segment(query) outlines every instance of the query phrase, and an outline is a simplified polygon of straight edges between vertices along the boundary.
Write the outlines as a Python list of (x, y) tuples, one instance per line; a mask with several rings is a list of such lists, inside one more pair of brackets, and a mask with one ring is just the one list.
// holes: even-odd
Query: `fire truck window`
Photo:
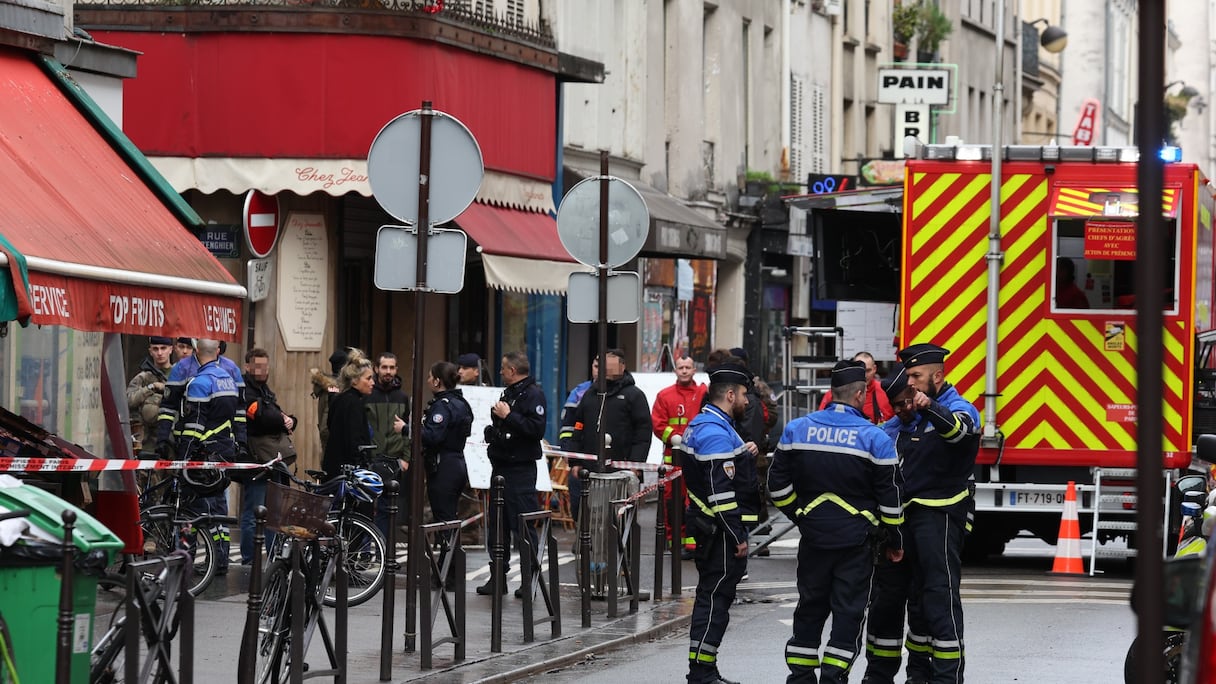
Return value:
[[(1095, 228), (1091, 224), (1088, 248), (1086, 229), (1087, 222), (1101, 219), (1056, 219), (1055, 262), (1049, 265), (1053, 278), (1051, 287), (1053, 311), (1109, 310), (1131, 310), (1136, 308), (1135, 287), (1134, 222), (1105, 222), (1108, 226)], [(1164, 246), (1165, 256), (1166, 289), (1163, 294), (1163, 308), (1168, 311), (1176, 308), (1176, 293), (1178, 280), (1176, 245), (1177, 221), (1167, 217), (1165, 225), (1168, 235)], [(1113, 237), (1098, 245), (1098, 233), (1102, 230)]]

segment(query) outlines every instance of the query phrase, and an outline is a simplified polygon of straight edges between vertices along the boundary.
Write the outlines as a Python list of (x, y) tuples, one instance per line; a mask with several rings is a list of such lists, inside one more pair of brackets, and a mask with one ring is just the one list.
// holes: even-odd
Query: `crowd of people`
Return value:
[[(769, 499), (800, 531), (797, 571), (798, 599), (784, 652), (791, 682), (845, 682), (864, 648), (867, 684), (891, 684), (908, 650), (907, 682), (961, 682), (964, 664), (963, 618), (959, 589), (962, 544), (974, 511), (972, 471), (978, 449), (978, 412), (945, 378), (946, 348), (918, 343), (898, 352), (896, 371), (880, 383), (874, 358), (864, 351), (832, 368), (830, 390), (817, 410), (778, 428), (773, 392), (750, 370), (744, 349), (716, 350), (705, 359), (709, 385), (695, 383), (696, 363), (688, 356), (675, 359), (675, 382), (658, 393), (652, 407), (626, 366), (626, 353), (608, 349), (601, 386), (598, 363), (592, 364), (591, 380), (575, 386), (563, 407), (559, 443), (564, 451), (596, 455), (609, 448), (613, 461), (646, 462), (654, 437), (662, 443), (667, 464), (679, 444), (683, 477), (668, 495), (685, 499), (684, 529), (670, 531), (672, 547), (696, 563), (698, 578), (690, 629), (688, 682), (730, 684), (718, 670), (718, 656), (739, 582), (746, 578), (751, 531), (766, 517)], [(426, 380), (431, 396), (418, 430), (410, 430), (410, 398), (402, 391), (396, 356), (384, 352), (374, 361), (355, 348), (331, 355), (331, 374), (313, 372), (313, 395), (317, 402), (324, 471), (335, 474), (351, 463), (399, 481), (404, 497), (416, 465), (411, 463), (410, 439), (420, 439), (428, 500), (434, 520), (458, 520), (468, 481), (465, 450), (475, 416), (460, 387), (481, 383), (481, 360), (473, 353), (431, 365)], [(146, 358), (126, 390), (136, 451), (142, 455), (196, 460), (294, 460), (295, 416), (282, 409), (269, 385), (270, 354), (257, 347), (246, 352), (244, 372), (224, 355), (223, 342), (152, 337)], [(502, 392), (482, 433), (492, 474), (505, 480), (505, 523), (540, 508), (535, 479), (548, 423), (546, 398), (523, 352), (508, 352), (501, 357)], [(251, 562), (253, 509), (265, 501), (265, 482), (243, 480), (240, 561)], [(199, 511), (227, 516), (226, 475), (200, 484)], [(504, 523), (504, 567), (527, 536), (536, 531)], [(491, 563), (491, 579), (475, 590), (480, 594), (506, 593), (506, 570)], [(215, 528), (223, 574), (228, 556), (229, 530)], [(496, 509), (490, 508), (487, 549), (496, 546)], [(374, 514), (382, 532), (387, 532), (386, 502), (377, 502)], [(575, 513), (580, 486), (570, 487)], [(823, 630), (832, 617), (825, 645)]]

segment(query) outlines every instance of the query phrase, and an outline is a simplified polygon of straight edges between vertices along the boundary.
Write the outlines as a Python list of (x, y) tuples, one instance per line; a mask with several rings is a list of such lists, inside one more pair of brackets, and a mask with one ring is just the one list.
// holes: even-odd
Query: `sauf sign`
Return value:
[(882, 67), (878, 69), (879, 84), (878, 95), (878, 103), (893, 104), (948, 105), (950, 98), (950, 69), (931, 69)]

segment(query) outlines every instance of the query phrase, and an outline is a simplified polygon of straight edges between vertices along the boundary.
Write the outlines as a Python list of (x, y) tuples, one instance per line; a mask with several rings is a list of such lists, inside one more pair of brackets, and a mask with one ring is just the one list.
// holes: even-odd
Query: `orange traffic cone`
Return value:
[(1059, 529), (1054, 562), (1051, 572), (1066, 574), (1084, 574), (1083, 562), (1081, 556), (1081, 547), (1079, 522), (1076, 497), (1075, 482), (1069, 481), (1066, 493), (1063, 512)]

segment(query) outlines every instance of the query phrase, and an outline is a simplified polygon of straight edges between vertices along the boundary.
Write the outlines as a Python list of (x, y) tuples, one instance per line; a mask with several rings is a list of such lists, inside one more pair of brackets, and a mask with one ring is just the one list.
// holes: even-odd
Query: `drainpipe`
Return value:
[(781, 166), (781, 171), (787, 180), (790, 168), (791, 148), (791, 70), (790, 47), (790, 0), (782, 0), (781, 5), (781, 114), (781, 147), (782, 151)]

